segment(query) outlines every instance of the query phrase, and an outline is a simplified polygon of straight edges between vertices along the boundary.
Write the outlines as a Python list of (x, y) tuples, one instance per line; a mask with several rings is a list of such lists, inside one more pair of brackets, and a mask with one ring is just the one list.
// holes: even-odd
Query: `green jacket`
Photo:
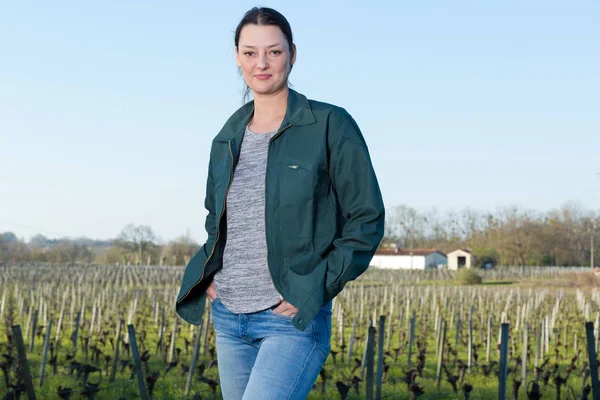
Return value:
[[(367, 269), (374, 253), (383, 236), (385, 211), (381, 193), (365, 141), (355, 121), (343, 108), (308, 99), (303, 95), (289, 88), (287, 110), (280, 129), (269, 141), (265, 189), (265, 223), (268, 267), (275, 287), (284, 299), (300, 310), (291, 321), (297, 329), (304, 330), (320, 310), (321, 306), (334, 298), (348, 282), (355, 279)], [(206, 191), (205, 206), (209, 213), (204, 224), (209, 239), (187, 264), (176, 303), (176, 312), (189, 323), (196, 325), (201, 323), (206, 301), (206, 290), (216, 272), (222, 268), (223, 252), (227, 236), (225, 200), (239, 155), (245, 128), (253, 114), (255, 104), (251, 100), (232, 115), (212, 142)]]

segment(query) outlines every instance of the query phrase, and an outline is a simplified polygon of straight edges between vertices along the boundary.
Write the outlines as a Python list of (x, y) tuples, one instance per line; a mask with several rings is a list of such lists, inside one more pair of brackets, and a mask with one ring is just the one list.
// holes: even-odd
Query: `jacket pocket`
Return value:
[[(296, 272), (296, 266), (291, 266), (287, 268), (282, 276), (282, 284), (288, 286), (289, 301), (302, 310), (302, 305), (310, 302), (317, 306), (323, 304), (323, 300), (325, 293), (325, 283), (327, 267), (326, 261), (314, 259), (314, 262), (303, 263), (305, 267), (310, 264), (313, 268), (307, 268), (301, 273)], [(318, 307), (315, 313), (317, 313)]]
[(301, 163), (288, 159), (283, 162), (282, 169), (282, 177), (280, 198), (281, 204), (281, 219), (282, 229), (288, 237), (308, 238), (331, 233), (335, 228), (335, 219), (328, 200), (329, 186), (330, 181), (325, 172), (315, 164)]
[(323, 262), (326, 255), (313, 250), (311, 251), (306, 251), (301, 254), (297, 254), (297, 256), (292, 259), (288, 257), (284, 257), (284, 265), (295, 273), (299, 275), (307, 275), (312, 273), (318, 268), (322, 267), (321, 263)]

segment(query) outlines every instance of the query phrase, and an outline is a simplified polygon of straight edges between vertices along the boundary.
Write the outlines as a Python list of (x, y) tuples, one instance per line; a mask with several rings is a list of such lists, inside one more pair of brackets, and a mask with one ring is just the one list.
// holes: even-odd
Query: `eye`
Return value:
[(251, 51), (250, 51), (243, 53), (247, 56), (251, 56), (255, 53)]
[(280, 55), (282, 52), (279, 50), (273, 50), (271, 53), (278, 55)]

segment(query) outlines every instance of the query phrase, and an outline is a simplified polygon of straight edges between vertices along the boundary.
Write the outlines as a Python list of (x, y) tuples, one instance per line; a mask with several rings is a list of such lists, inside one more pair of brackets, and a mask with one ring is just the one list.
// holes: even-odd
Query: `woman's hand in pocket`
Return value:
[(273, 312), (283, 315), (291, 317), (295, 316), (298, 313), (299, 309), (294, 306), (283, 299), (275, 309), (273, 309)]
[(214, 287), (214, 279), (210, 284), (206, 291), (207, 298), (208, 298), (211, 303), (213, 302), (216, 297), (216, 291)]

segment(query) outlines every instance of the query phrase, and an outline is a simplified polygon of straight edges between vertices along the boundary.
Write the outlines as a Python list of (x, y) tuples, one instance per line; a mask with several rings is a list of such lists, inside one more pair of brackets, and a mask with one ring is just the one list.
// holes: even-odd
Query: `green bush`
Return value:
[(455, 275), (455, 279), (458, 284), (465, 285), (482, 284), (482, 277), (476, 272), (472, 269), (463, 267), (457, 271)]
[(487, 264), (491, 264), (493, 268), (497, 265), (500, 258), (496, 249), (495, 248), (473, 247), (473, 253), (477, 255), (477, 256), (474, 262), (474, 266), (480, 268), (484, 267)]

